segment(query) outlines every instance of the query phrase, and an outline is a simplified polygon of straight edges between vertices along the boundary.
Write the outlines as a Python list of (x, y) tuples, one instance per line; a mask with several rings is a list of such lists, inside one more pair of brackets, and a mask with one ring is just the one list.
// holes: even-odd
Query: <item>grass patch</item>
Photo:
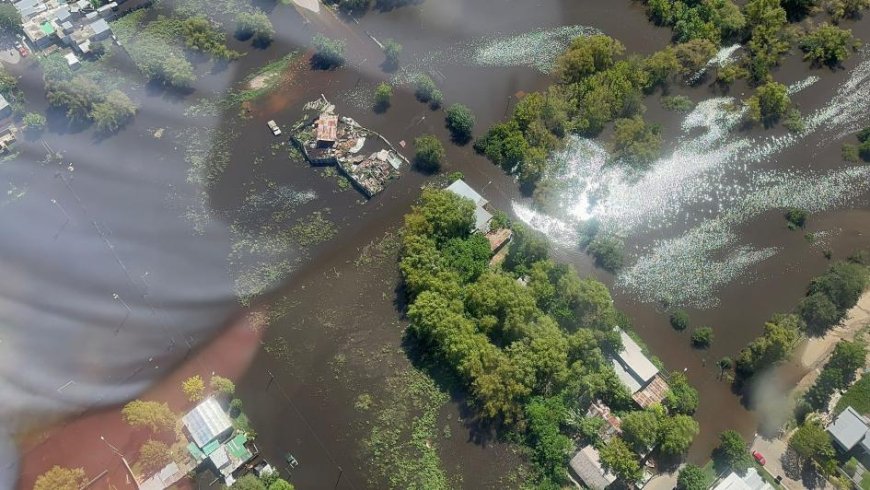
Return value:
[(416, 370), (407, 370), (387, 379), (387, 391), (385, 397), (373, 404), (371, 413), (377, 415), (371, 422), (371, 429), (363, 441), (363, 449), (367, 453), (373, 474), (371, 484), (380, 488), (379, 483), (383, 482), (388, 489), (446, 489), (455, 486), (449, 479), (444, 469), (438, 453), (439, 438), (443, 438), (444, 430), (438, 428), (438, 414), (449, 398), (447, 394), (439, 390), (431, 378)]
[(835, 407), (835, 414), (838, 414), (847, 407), (850, 406), (862, 415), (870, 413), (870, 376), (864, 376), (851, 386), (844, 394)]
[(242, 89), (233, 91), (226, 97), (226, 104), (231, 107), (242, 103), (252, 101), (266, 95), (279, 86), (283, 75), (292, 62), (299, 59), (299, 52), (291, 52), (285, 56), (264, 66), (251, 74), (241, 82)]
[(862, 475), (861, 484), (861, 488), (864, 490), (870, 490), (870, 473), (865, 473)]
[(693, 101), (685, 96), (679, 95), (677, 96), (663, 96), (661, 99), (661, 104), (664, 109), (677, 112), (688, 112), (692, 110), (695, 105)]

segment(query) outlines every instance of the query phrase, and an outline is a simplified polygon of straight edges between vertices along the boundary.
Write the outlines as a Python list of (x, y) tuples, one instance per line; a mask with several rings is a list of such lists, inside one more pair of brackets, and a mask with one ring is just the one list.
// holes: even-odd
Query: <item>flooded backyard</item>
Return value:
[[(623, 42), (628, 53), (650, 54), (669, 43), (670, 31), (650, 24), (639, 1), (432, 0), (383, 12), (373, 10), (356, 21), (263, 1), (278, 32), (270, 48), (253, 50), (224, 70), (207, 68), (193, 96), (137, 88), (132, 95), (145, 109), (119, 135), (95, 143), (108, 160), (126, 161), (130, 148), (176, 174), (167, 180), (167, 207), (197, 232), (217, 222), (227, 228), (227, 263), (237, 295), (250, 299), (277, 279), (284, 285), (268, 293), (268, 312), (260, 319), (262, 348), (237, 384), (264, 458), (281, 462), (289, 452), (300, 462), (291, 479), (298, 488), (368, 488), (389, 481), (389, 472), (420, 469), (396, 454), (373, 456), (372, 439), (392, 437), (411, 423), (425, 441), (408, 449), (421, 460), (436, 455), (450, 484), (467, 488), (507, 488), (518, 479), (521, 458), (516, 447), (473, 424), (460, 395), (449, 386), (433, 387), (415, 378), (403, 344), (404, 321), (396, 266), (397, 232), (424, 185), (436, 179), (403, 166), (400, 176), (369, 201), (335, 172), (309, 165), (285, 138), (273, 138), (265, 123), (274, 119), (286, 132), (299, 121), (305, 104), (324, 95), (342, 114), (383, 135), (409, 158), (415, 137), (428, 133), (449, 142), (443, 113), (415, 100), (411, 81), (418, 72), (432, 76), (447, 102), (466, 104), (477, 117), (475, 136), (507, 116), (520, 95), (547, 87), (546, 68), (571, 37), (600, 31)], [(751, 438), (759, 418), (719, 375), (717, 360), (736, 353), (761, 332), (765, 319), (795, 307), (811, 278), (827, 268), (826, 250), (836, 259), (870, 246), (870, 167), (841, 160), (842, 139), (870, 122), (870, 50), (862, 49), (837, 71), (811, 69), (794, 53), (774, 76), (791, 87), (808, 127), (803, 133), (736, 127), (721, 106), (748, 90), (738, 83), (725, 95), (710, 82), (671, 89), (700, 103), (689, 115), (663, 110), (656, 95), (646, 99), (647, 119), (662, 124), (667, 154), (643, 176), (629, 178), (601, 165), (606, 150), (594, 141), (574, 140), (560, 157), (568, 161), (560, 210), (549, 216), (534, 210), (514, 180), (467, 145), (446, 144), (445, 174), (458, 171), (495, 206), (547, 233), (555, 248), (555, 256), (612, 287), (615, 304), (632, 318), (633, 327), (668, 370), (685, 371), (700, 395), (699, 433), (688, 460), (703, 464), (722, 430), (734, 428)], [(576, 224), (593, 216), (626, 241), (629, 265), (615, 277), (594, 267), (591, 259), (577, 249)], [(260, 67), (295, 52), (275, 91), (224, 113), (209, 105)], [(308, 39), (316, 32), (346, 40), (347, 65), (334, 71), (309, 69)], [(687, 334), (671, 329), (665, 304), (686, 306), (693, 324), (713, 327), (715, 338), (709, 351), (692, 350)], [(50, 120), (44, 142), (87, 172), (89, 154), (74, 150), (88, 131), (72, 131)], [(396, 40), (404, 46), (399, 71), (382, 71), (382, 53), (371, 37)], [(393, 423), (376, 416), (400, 401), (407, 386), (413, 386), (414, 409), (433, 414), (433, 420), (397, 411)], [(190, 167), (198, 162), (217, 172), (202, 192), (171, 184), (190, 181)], [(388, 111), (373, 111), (373, 89), (383, 80), (398, 84)], [(811, 211), (806, 230), (790, 231), (782, 214), (791, 205)], [(870, 17), (851, 26), (857, 36), (870, 40)], [(42, 157), (42, 141), (28, 141), (21, 151)], [(398, 469), (377, 468), (385, 457)], [(27, 95), (39, 107), (42, 94)], [(38, 69), (22, 75), (39, 78)]]

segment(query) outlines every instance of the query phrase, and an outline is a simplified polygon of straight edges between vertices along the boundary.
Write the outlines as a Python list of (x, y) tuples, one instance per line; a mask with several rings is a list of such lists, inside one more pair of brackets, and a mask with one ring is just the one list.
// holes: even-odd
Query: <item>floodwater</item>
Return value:
[[(383, 264), (367, 267), (353, 264), (366, 246), (396, 229), (429, 177), (405, 168), (401, 177), (368, 203), (355, 190), (340, 191), (334, 180), (301, 162), (291, 161), (264, 126), (270, 118), (287, 128), (297, 120), (303, 104), (324, 94), (342, 113), (385, 135), (392, 143), (407, 142), (406, 157), (411, 155), (413, 138), (429, 132), (449, 142), (442, 113), (415, 101), (408, 84), (395, 92), (391, 108), (382, 115), (371, 110), (370, 94), (381, 80), (408, 81), (416, 71), (429, 73), (443, 92), (446, 106), (457, 101), (470, 107), (477, 117), (477, 134), (507, 115), (520, 94), (544, 88), (549, 80), (526, 59), (497, 58), (504, 66), (480, 66), (474, 63), (482, 49), (498, 44), (515, 47), (560, 36), (548, 30), (574, 26), (575, 32), (595, 28), (622, 41), (630, 53), (651, 53), (668, 43), (669, 31), (650, 25), (639, 3), (630, 1), (510, 0), (435, 0), (384, 12), (372, 11), (356, 21), (338, 18), (323, 8), (319, 14), (264, 2), (278, 31), (278, 40), (266, 50), (253, 50), (229, 68), (208, 73), (201, 83), (218, 91), (258, 67), (302, 46), (317, 32), (347, 41), (348, 66), (332, 71), (310, 71), (303, 60), (283, 89), (253, 105), (250, 120), (231, 118), (203, 123), (231, 129), (235, 135), (228, 166), (208, 194), (209, 214), (220, 217), (233, 216), (247, 197), (273, 183), (315, 198), (302, 199), (291, 209), (294, 217), (320, 211), (336, 224), (337, 234), (320, 245), (292, 251), (284, 287), (276, 295), (288, 311), (263, 334), (264, 348), (236, 386), (258, 436), (257, 444), (266, 459), (279, 463), (290, 452), (299, 462), (290, 479), (301, 488), (368, 488), (371, 466), (359, 444), (367, 432), (366, 417), (353, 407), (359, 393), (382, 394), (386, 378), (409, 366), (401, 347), (402, 325), (394, 289), (398, 277), (389, 254)], [(701, 404), (696, 416), (702, 431), (691, 451), (690, 460), (700, 462), (707, 458), (719, 432), (732, 427), (751, 437), (758, 419), (718, 376), (717, 359), (733, 355), (759, 333), (769, 315), (794, 308), (810, 278), (826, 268), (823, 247), (840, 259), (858, 248), (870, 246), (870, 207), (865, 193), (840, 206), (812, 214), (806, 231), (787, 231), (780, 209), (760, 212), (734, 226), (740, 243), (777, 251), (714, 288), (715, 303), (688, 308), (693, 325), (711, 325), (716, 335), (710, 351), (691, 350), (687, 333), (673, 332), (661, 305), (593, 267), (589, 259), (570, 245), (556, 244), (556, 257), (573, 263), (582, 274), (592, 274), (614, 287), (614, 301), (634, 320), (634, 328), (670, 370), (686, 370), (691, 382), (700, 390)], [(451, 437), (439, 441), (442, 462), (448, 474), (459, 474), (465, 488), (495, 488), (515, 466), (517, 457), (506, 444), (494, 443), (489, 435), (463, 423), (462, 401), (458, 398), (441, 414), (440, 425), (454, 424)], [(134, 98), (179, 118), (176, 122), (140, 116), (117, 136), (96, 143), (120, 160), (130, 147), (178, 165), (178, 173), (185, 174), (183, 127), (188, 123), (178, 111), (202, 95), (178, 96), (151, 89), (135, 91)], [(447, 145), (445, 172), (459, 171), (497, 207), (508, 211), (527, 202), (512, 179), (467, 146)], [(831, 170), (842, 168), (839, 137), (814, 132), (756, 165), (769, 170)], [(847, 79), (859, 60), (857, 54), (840, 71), (810, 70), (793, 55), (775, 77), (790, 84), (816, 73), (822, 80), (794, 97), (805, 115), (824, 104)], [(631, 261), (654, 250), (659, 241), (685, 233), (696, 223), (687, 219), (625, 235)], [(647, 119), (662, 123), (667, 141), (677, 147), (684, 115), (662, 111), (654, 97), (647, 100)], [(404, 46), (398, 73), (383, 73), (382, 54), (369, 35), (381, 40), (394, 38)], [(68, 130), (56, 121), (44, 139), (55, 149), (73, 148), (87, 134)], [(705, 84), (697, 88), (673, 87), (697, 101), (723, 95)], [(702, 221), (715, 215), (702, 215), (698, 202), (689, 202), (681, 211)], [(761, 138), (783, 130), (733, 130), (744, 137)], [(870, 18), (851, 27), (858, 36), (870, 39)], [(809, 244), (803, 234), (825, 231), (823, 243)], [(190, 203), (172, 203), (168, 205), (181, 214)], [(159, 128), (167, 128), (161, 140), (152, 136)], [(30, 142), (29, 151), (40, 153), (38, 142)], [(738, 85), (729, 94), (736, 96), (747, 89)], [(40, 93), (27, 94), (39, 106)], [(524, 33), (545, 34), (517, 39)], [(35, 69), (24, 76), (39, 77)]]

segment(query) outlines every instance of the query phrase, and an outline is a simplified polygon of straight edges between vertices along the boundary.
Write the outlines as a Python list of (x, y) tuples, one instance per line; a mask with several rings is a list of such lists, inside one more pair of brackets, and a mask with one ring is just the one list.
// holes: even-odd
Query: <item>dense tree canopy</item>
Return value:
[(84, 486), (88, 480), (87, 476), (82, 468), (69, 469), (55, 465), (52, 469), (41, 475), (37, 478), (33, 488), (35, 490), (78, 490)]
[(161, 441), (148, 439), (139, 449), (139, 457), (137, 461), (147, 476), (152, 475), (160, 470), (172, 461), (171, 454), (169, 447)]
[(627, 162), (632, 166), (643, 167), (647, 166), (660, 156), (662, 144), (661, 126), (657, 124), (647, 124), (641, 116), (637, 115), (631, 118), (624, 118), (615, 120), (612, 148), (614, 157)]
[(688, 379), (684, 373), (680, 372), (672, 372), (669, 381), (669, 389), (662, 404), (672, 413), (691, 415), (695, 412), (699, 403), (699, 396), (697, 390), (689, 384)]
[(791, 103), (786, 86), (777, 82), (770, 81), (763, 85), (758, 87), (755, 94), (747, 100), (747, 116), (750, 121), (763, 123), (766, 126), (771, 126), (784, 116), (790, 107)]
[(385, 57), (385, 65), (389, 68), (394, 68), (398, 66), (399, 62), (399, 57), (403, 49), (401, 44), (392, 39), (386, 39), (383, 44), (383, 50)]
[(820, 422), (816, 420), (812, 419), (807, 421), (797, 429), (788, 441), (789, 446), (801, 457), (807, 460), (812, 460), (820, 464), (824, 464), (828, 460), (834, 457), (835, 451), (829, 435)]
[(587, 37), (581, 36), (574, 39), (569, 47), (556, 61), (555, 74), (566, 83), (576, 83), (591, 75), (611, 68), (615, 63), (625, 52), (624, 46), (617, 40), (605, 35), (593, 35)]
[(221, 59), (234, 59), (241, 55), (237, 52), (230, 50), (226, 45), (226, 35), (218, 27), (213, 25), (209, 20), (203, 17), (192, 17), (184, 20), (181, 26), (181, 34), (186, 46), (191, 49), (205, 53)]
[(763, 335), (753, 341), (740, 352), (736, 360), (736, 372), (743, 378), (747, 378), (759, 371), (773, 365), (789, 356), (800, 336), (800, 332), (803, 325), (799, 317), (795, 315), (775, 315), (771, 320), (765, 324)]
[(236, 18), (236, 36), (240, 39), (246, 39), (253, 38), (254, 43), (258, 45), (263, 46), (270, 44), (274, 38), (275, 32), (274, 26), (269, 18), (264, 12), (258, 10), (253, 12), (243, 12), (238, 14)]
[(22, 18), (17, 8), (11, 3), (4, 3), (0, 3), (0, 29), (9, 32), (17, 32), (21, 31), (22, 25)]
[(699, 432), (699, 424), (691, 417), (687, 415), (678, 415), (663, 419), (661, 428), (660, 443), (659, 448), (662, 453), (669, 455), (677, 455), (687, 451), (695, 437)]
[(680, 469), (677, 481), (677, 490), (707, 490), (711, 482), (709, 477), (703, 469), (693, 464), (687, 464), (681, 469)]
[(801, 39), (800, 44), (801, 49), (805, 52), (804, 59), (820, 65), (836, 66), (847, 59), (855, 42), (851, 31), (827, 24), (822, 24)]
[(855, 378), (857, 370), (864, 366), (867, 351), (864, 342), (842, 340), (836, 346), (830, 358), (823, 368), (815, 383), (805, 394), (804, 398), (811, 408), (818, 410), (826, 409), (833, 393), (847, 387)]
[(723, 431), (719, 436), (719, 445), (714, 449), (713, 456), (714, 460), (720, 469), (728, 469), (743, 474), (752, 464), (750, 454), (748, 449), (748, 445), (741, 435), (737, 431), (731, 430)]
[(133, 118), (137, 110), (137, 106), (122, 92), (118, 90), (113, 90), (105, 96), (104, 100), (93, 105), (90, 116), (94, 121), (95, 127), (100, 131), (106, 133), (114, 132), (122, 127)]
[(439, 170), (445, 154), (443, 146), (437, 138), (431, 135), (425, 135), (415, 139), (414, 143), (415, 149), (415, 158), (414, 162), (418, 169), (428, 172), (435, 172)]
[(233, 490), (267, 490), (265, 486), (257, 477), (252, 474), (246, 474), (235, 481), (230, 488)]
[(446, 123), (448, 128), (451, 132), (455, 140), (462, 142), (468, 141), (471, 137), (471, 133), (475, 123), (475, 117), (469, 108), (459, 103), (450, 105), (447, 111), (446, 116)]
[(312, 41), (315, 48), (315, 53), (311, 61), (315, 67), (323, 69), (332, 69), (343, 65), (345, 61), (344, 54), (345, 43), (341, 40), (336, 40), (330, 39), (320, 34), (316, 34)]
[(615, 437), (599, 449), (601, 463), (602, 467), (610, 471), (624, 482), (633, 483), (639, 480), (641, 476), (641, 471), (637, 456), (622, 439)]
[(176, 417), (170, 409), (168, 404), (152, 401), (133, 400), (124, 406), (121, 413), (125, 422), (134, 427), (146, 427), (155, 432), (162, 431), (168, 431), (174, 429)]
[(637, 451), (643, 453), (648, 452), (656, 443), (659, 437), (661, 422), (659, 414), (653, 411), (650, 410), (646, 411), (633, 411), (622, 417), (622, 423), (621, 427), (625, 441)]

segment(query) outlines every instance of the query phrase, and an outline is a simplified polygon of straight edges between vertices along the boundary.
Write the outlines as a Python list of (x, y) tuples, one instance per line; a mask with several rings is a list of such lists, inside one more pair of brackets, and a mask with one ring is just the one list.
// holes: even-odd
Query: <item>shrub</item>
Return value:
[(706, 349), (711, 345), (713, 338), (713, 330), (709, 327), (701, 327), (694, 330), (691, 336), (691, 342), (694, 347), (699, 348)]
[(685, 96), (677, 95), (679, 96), (662, 96), (661, 101), (662, 107), (669, 111), (682, 112), (687, 112), (692, 110), (695, 104), (692, 100)]
[(615, 237), (599, 236), (592, 240), (587, 248), (587, 252), (594, 258), (597, 266), (610, 272), (614, 273), (621, 269), (624, 263), (624, 245), (622, 241)]
[(383, 49), (385, 57), (385, 65), (390, 68), (394, 68), (398, 66), (399, 62), (399, 56), (401, 53), (403, 48), (399, 43), (392, 39), (387, 39), (383, 44)]
[(793, 229), (798, 227), (801, 228), (805, 227), (807, 216), (807, 211), (797, 208), (790, 208), (785, 212), (785, 217), (789, 224), (789, 227)]
[(771, 81), (757, 88), (756, 92), (747, 102), (748, 109), (747, 116), (750, 121), (763, 123), (766, 127), (775, 123), (784, 115), (785, 115), (791, 104), (786, 85)]
[(801, 49), (805, 52), (804, 59), (815, 64), (822, 64), (835, 67), (848, 58), (850, 50), (855, 42), (851, 31), (827, 24), (822, 24), (803, 38), (800, 42)]
[(421, 102), (429, 102), (431, 99), (433, 94), (437, 89), (433, 80), (428, 76), (421, 74), (415, 79), (415, 97)]
[(231, 417), (235, 418), (239, 416), (242, 412), (243, 404), (241, 400), (237, 398), (231, 400), (229, 407), (229, 412)]
[(45, 128), (46, 122), (46, 118), (42, 114), (36, 113), (31, 112), (26, 114), (23, 118), (23, 122), (27, 130), (34, 131), (40, 131)]
[(469, 140), (475, 123), (475, 118), (472, 112), (466, 106), (457, 103), (450, 106), (447, 111), (446, 120), (447, 126), (456, 140), (464, 142)]
[(671, 312), (670, 319), (670, 323), (673, 328), (679, 331), (683, 331), (688, 327), (689, 321), (689, 315), (685, 310), (681, 309), (677, 309)]
[(426, 135), (415, 139), (415, 165), (421, 170), (427, 172), (437, 172), (440, 168), (441, 163), (444, 157), (444, 149), (440, 141), (432, 135)]
[(391, 102), (392, 92), (392, 86), (385, 82), (381, 82), (378, 86), (375, 92), (375, 109), (382, 111), (389, 107)]

